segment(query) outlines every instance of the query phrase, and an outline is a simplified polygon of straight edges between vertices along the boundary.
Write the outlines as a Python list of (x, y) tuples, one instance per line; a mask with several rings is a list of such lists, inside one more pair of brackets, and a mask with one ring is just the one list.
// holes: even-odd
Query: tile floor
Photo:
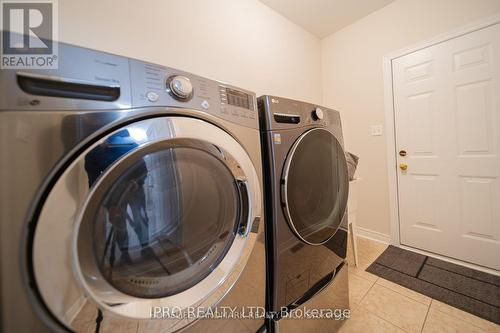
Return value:
[(340, 333), (360, 332), (399, 332), (416, 333), (449, 332), (500, 333), (500, 326), (445, 304), (409, 289), (403, 287), (367, 272), (364, 270), (386, 249), (386, 245), (363, 238), (358, 238), (358, 257), (359, 266), (355, 268), (350, 245), (348, 253), (349, 269), (349, 289), (352, 314), (350, 319), (342, 326)]

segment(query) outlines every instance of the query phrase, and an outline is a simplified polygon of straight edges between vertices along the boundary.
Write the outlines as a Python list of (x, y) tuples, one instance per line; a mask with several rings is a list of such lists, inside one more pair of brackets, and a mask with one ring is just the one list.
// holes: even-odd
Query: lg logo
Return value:
[(56, 2), (47, 0), (43, 1), (26, 1), (0, 0), (1, 4), (2, 30), (2, 68), (26, 67), (33, 68), (56, 68), (58, 64), (53, 62), (57, 59), (56, 51), (56, 44), (52, 41), (57, 39), (56, 13)]

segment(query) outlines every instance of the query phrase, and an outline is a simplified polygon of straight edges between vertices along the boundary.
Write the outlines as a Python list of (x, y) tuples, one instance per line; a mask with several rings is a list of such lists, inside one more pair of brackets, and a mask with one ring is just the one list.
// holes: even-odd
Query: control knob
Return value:
[(193, 95), (194, 90), (190, 79), (184, 76), (179, 75), (175, 75), (167, 78), (167, 89), (173, 97), (179, 100), (184, 101), (188, 101)]
[(312, 113), (314, 119), (317, 120), (323, 120), (324, 116), (324, 114), (322, 110), (318, 106)]

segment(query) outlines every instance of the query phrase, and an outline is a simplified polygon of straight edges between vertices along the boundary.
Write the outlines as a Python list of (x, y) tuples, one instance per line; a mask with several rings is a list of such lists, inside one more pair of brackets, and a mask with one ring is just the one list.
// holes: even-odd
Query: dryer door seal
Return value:
[(295, 234), (304, 242), (311, 245), (320, 245), (328, 241), (336, 232), (341, 223), (346, 210), (348, 194), (348, 183), (347, 164), (342, 146), (333, 134), (324, 128), (314, 128), (304, 133), (296, 140), (289, 152), (284, 167), (282, 179), (281, 198), (285, 215), (289, 225)]
[(81, 302), (119, 316), (125, 321), (151, 319), (155, 309), (169, 309), (169, 317), (160, 321), (164, 330), (177, 330), (197, 319), (186, 320), (181, 314), (193, 307), (211, 307), (218, 303), (237, 280), (253, 248), (256, 234), (250, 232), (254, 219), (258, 218), (261, 197), (258, 177), (249, 157), (241, 145), (229, 134), (216, 126), (201, 120), (185, 117), (159, 117), (132, 123), (113, 132), (93, 144), (70, 165), (55, 183), (44, 204), (36, 226), (33, 248), (33, 262), (36, 281), (44, 302), (57, 318), (69, 328), (75, 330), (75, 319), (67, 314), (69, 305)]

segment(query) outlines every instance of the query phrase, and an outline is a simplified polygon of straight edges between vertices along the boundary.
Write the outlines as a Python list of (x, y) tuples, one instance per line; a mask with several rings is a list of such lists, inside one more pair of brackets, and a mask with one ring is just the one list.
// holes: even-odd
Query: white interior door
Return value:
[[(400, 224), (400, 238), (402, 244), (495, 269), (500, 270), (500, 23), (415, 52), (393, 60), (393, 77), (397, 157), (398, 165), (398, 185)], [(403, 171), (400, 164), (407, 164), (407, 170)]]

